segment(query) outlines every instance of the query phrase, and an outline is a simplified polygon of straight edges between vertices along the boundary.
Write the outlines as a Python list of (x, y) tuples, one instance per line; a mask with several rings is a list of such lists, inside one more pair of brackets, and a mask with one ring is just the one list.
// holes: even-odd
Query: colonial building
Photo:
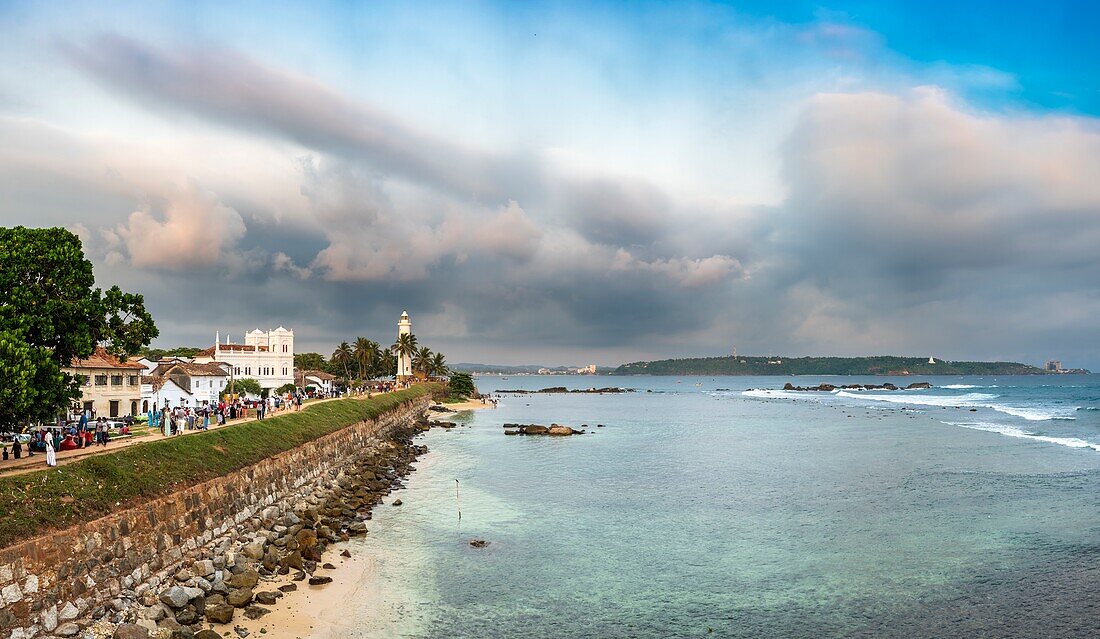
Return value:
[(287, 384), (294, 383), (293, 345), (294, 339), (293, 331), (281, 327), (266, 332), (256, 329), (244, 335), (244, 344), (220, 343), (220, 334), (216, 335), (215, 345), (200, 352), (193, 359), (193, 363), (223, 363), (228, 365), (228, 371), (235, 379), (252, 378), (259, 382), (262, 388), (275, 389)]
[(141, 407), (143, 413), (165, 407), (173, 408), (178, 407), (196, 407), (194, 396), (174, 379), (166, 376), (143, 376), (141, 380), (142, 384), (142, 396)]
[(171, 379), (182, 388), (186, 390), (193, 399), (195, 405), (200, 406), (205, 403), (217, 403), (221, 393), (229, 386), (230, 376), (228, 372), (229, 365), (216, 363), (190, 363), (170, 361), (157, 367), (152, 373), (152, 377), (166, 377)]
[[(406, 354), (398, 354), (396, 377), (398, 381), (404, 381), (413, 378), (412, 361), (410, 356)], [(407, 311), (403, 311), (398, 323), (399, 335), (412, 334), (411, 323)]]
[(141, 398), (141, 378), (144, 368), (140, 363), (129, 361), (123, 362), (102, 347), (97, 347), (94, 353), (87, 359), (74, 360), (69, 368), (65, 369), (67, 373), (78, 376), (82, 380), (81, 393), (81, 408), (86, 411), (93, 410), (98, 417), (119, 417), (125, 415), (138, 415)]

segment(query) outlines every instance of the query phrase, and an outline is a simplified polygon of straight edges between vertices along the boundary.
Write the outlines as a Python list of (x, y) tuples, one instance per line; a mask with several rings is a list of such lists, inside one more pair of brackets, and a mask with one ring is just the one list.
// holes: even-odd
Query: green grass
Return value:
[(89, 457), (57, 468), (0, 478), (0, 548), (54, 529), (63, 529), (240, 469), (363, 420), (375, 418), (405, 401), (429, 395), (441, 395), (442, 386), (431, 384), (376, 396), (371, 399), (344, 399), (315, 404), (301, 411), (257, 421), (242, 423), (207, 432), (137, 444), (114, 453)]

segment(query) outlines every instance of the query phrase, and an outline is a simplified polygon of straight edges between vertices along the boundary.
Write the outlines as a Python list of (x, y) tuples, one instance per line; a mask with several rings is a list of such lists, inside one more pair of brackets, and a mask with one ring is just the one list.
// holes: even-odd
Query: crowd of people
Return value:
[[(29, 458), (36, 452), (45, 453), (47, 466), (56, 466), (56, 452), (98, 446), (107, 447), (109, 440), (110, 424), (106, 418), (96, 416), (94, 410), (89, 409), (80, 413), (76, 419), (59, 418), (55, 425), (43, 426), (29, 433), (13, 435), (10, 440), (0, 442), (2, 460), (21, 459), (25, 453)], [(122, 419), (119, 429), (121, 435), (128, 434), (134, 421), (132, 417), (127, 416)]]
[[(107, 448), (112, 436), (112, 428), (118, 428), (118, 435), (129, 435), (136, 419), (129, 415), (109, 421), (90, 408), (58, 419), (56, 424), (45, 425), (29, 433), (12, 434), (0, 439), (3, 461), (20, 459), (44, 452), (47, 466), (56, 466), (56, 452), (82, 449), (94, 446)], [(301, 410), (306, 395), (299, 390), (253, 400), (240, 398), (204, 403), (199, 406), (165, 406), (151, 409), (145, 416), (148, 425), (165, 436), (177, 436), (188, 431), (202, 431), (225, 424), (229, 421), (253, 417), (259, 420), (282, 413)], [(387, 382), (375, 382), (368, 386), (331, 393), (333, 397), (358, 395), (369, 397), (376, 393), (384, 393), (408, 387), (408, 383)]]

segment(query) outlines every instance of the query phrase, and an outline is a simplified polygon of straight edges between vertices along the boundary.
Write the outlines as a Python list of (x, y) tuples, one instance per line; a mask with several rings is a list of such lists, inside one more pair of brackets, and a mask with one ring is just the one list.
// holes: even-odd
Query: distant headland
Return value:
[(951, 361), (929, 358), (886, 356), (844, 357), (793, 357), (725, 356), (719, 357), (673, 359), (635, 362), (621, 365), (610, 374), (619, 375), (741, 375), (746, 376), (791, 375), (1040, 375), (1073, 373), (1086, 374), (1090, 372), (1084, 369), (1064, 370), (1050, 370), (1016, 362), (995, 362)]

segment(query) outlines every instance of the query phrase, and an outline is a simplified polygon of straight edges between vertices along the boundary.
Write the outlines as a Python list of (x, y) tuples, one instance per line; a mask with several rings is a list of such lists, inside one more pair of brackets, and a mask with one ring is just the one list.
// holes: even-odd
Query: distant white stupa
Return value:
[(933, 365), (937, 363), (934, 357), (929, 357), (928, 362), (928, 364), (933, 364)]

